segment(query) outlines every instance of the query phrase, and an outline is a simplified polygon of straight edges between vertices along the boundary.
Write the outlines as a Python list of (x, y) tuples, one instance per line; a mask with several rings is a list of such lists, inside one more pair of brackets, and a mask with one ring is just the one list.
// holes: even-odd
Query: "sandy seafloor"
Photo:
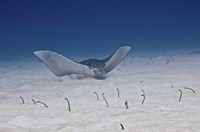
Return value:
[[(136, 57), (132, 58), (128, 57), (113, 71), (109, 75), (106, 80), (97, 80), (90, 78), (76, 78), (76, 76), (67, 76), (59, 78), (54, 75), (39, 61), (0, 61), (0, 132), (86, 132), (117, 132), (121, 131), (132, 132), (200, 132), (200, 55), (175, 55), (171, 57), (163, 56), (153, 57), (153, 61), (147, 57)], [(34, 104), (32, 100), (41, 101), (47, 104), (48, 108), (41, 104)], [(141, 104), (143, 98), (141, 89), (144, 90), (146, 97), (144, 104)], [(67, 101), (63, 98), (68, 98), (71, 105), (71, 112), (68, 111), (68, 106)], [(109, 107), (107, 107), (102, 97), (102, 92), (108, 101)], [(93, 92), (97, 92), (99, 96), (99, 101), (97, 101), (96, 96)], [(195, 94), (190, 90), (183, 88), (188, 87), (195, 90)], [(182, 90), (182, 98), (179, 103), (180, 92), (179, 89)], [(24, 98), (26, 104), (22, 104), (20, 96)], [(124, 104), (127, 100), (129, 109), (126, 109)], [(117, 87), (120, 92), (120, 98), (117, 97)], [(123, 131), (120, 124), (125, 127)]]

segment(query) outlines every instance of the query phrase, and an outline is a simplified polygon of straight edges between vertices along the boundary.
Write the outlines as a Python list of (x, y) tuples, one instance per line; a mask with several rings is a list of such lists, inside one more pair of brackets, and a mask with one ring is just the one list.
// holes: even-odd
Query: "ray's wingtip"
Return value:
[(122, 48), (130, 50), (132, 49), (132, 47), (128, 45), (126, 45), (119, 48)]
[(40, 56), (47, 52), (48, 51), (42, 50), (36, 50), (38, 51), (34, 51), (33, 54), (38, 57), (39, 56)]
[(35, 55), (39, 52), (37, 51), (31, 52), (34, 54)]
[(125, 45), (127, 46), (123, 46), (118, 49), (121, 49), (129, 52), (132, 48), (131, 46)]
[(37, 50), (39, 51), (34, 51), (33, 54), (34, 55), (37, 57), (40, 57), (41, 55), (41, 51)]
[(32, 55), (38, 56), (38, 51), (35, 51), (31, 53), (34, 54)]
[(126, 47), (130, 49), (132, 49), (132, 47), (128, 45)]

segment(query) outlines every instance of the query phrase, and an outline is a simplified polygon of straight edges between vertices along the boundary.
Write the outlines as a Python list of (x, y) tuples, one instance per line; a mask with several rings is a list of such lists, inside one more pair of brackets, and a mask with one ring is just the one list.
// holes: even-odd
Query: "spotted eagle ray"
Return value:
[(123, 46), (119, 48), (116, 51), (108, 57), (104, 59), (101, 60), (97, 59), (90, 59), (78, 62), (72, 60), (63, 56), (62, 55), (52, 51), (44, 50), (35, 51), (33, 54), (39, 58), (56, 76), (61, 77), (65, 75), (76, 74), (82, 74), (87, 76), (96, 77), (100, 77), (104, 76), (111, 71), (120, 64), (122, 60), (126, 57), (129, 52), (130, 52), (131, 48), (130, 46)]

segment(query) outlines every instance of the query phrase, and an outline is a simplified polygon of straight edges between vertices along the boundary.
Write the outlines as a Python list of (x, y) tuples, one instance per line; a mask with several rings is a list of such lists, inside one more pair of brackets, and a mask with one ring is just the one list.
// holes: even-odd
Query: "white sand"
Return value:
[[(166, 57), (154, 57), (153, 62), (146, 57), (142, 58), (136, 57), (133, 60), (129, 58), (111, 73), (107, 80), (97, 80), (90, 78), (77, 79), (74, 77), (67, 76), (60, 78), (55, 77), (41, 62), (28, 61), (18, 62), (0, 62), (0, 132), (10, 132), (14, 131), (21, 132), (41, 132), (80, 132), (112, 132), (122, 131), (120, 123), (124, 126), (126, 132), (200, 132), (200, 55), (189, 56), (183, 55), (181, 56), (173, 56), (174, 60), (166, 64), (167, 60)], [(41, 101), (47, 104), (48, 108), (41, 104), (34, 105), (32, 99)], [(146, 99), (143, 105), (141, 103), (143, 99), (141, 89), (145, 90)], [(69, 98), (71, 106), (71, 112), (69, 112), (67, 102), (64, 98)], [(103, 92), (110, 107), (107, 107), (102, 97)], [(195, 89), (196, 95), (191, 91), (183, 88), (188, 87)], [(181, 101), (179, 102), (180, 91), (177, 89), (182, 89), (183, 95)], [(124, 101), (128, 101), (129, 109), (125, 109)], [(100, 100), (97, 102), (94, 92), (98, 93)], [(120, 98), (117, 98), (117, 87), (120, 91)], [(22, 104), (20, 96), (24, 98), (26, 104)]]

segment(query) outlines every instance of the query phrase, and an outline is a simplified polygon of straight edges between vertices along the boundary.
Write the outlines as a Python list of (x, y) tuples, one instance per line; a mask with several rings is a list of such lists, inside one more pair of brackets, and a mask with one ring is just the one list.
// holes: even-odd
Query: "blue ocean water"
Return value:
[(0, 60), (10, 60), (34, 58), (32, 52), (36, 50), (44, 49), (56, 51), (68, 57), (107, 56), (113, 52), (117, 48), (122, 45), (129, 45), (133, 47), (133, 53), (153, 52), (152, 53), (186, 49), (196, 49), (200, 48), (200, 19), (199, 15), (200, 11), (200, 2), (196, 0), (168, 0), (166, 1), (152, 0), (80, 0), (54, 1), (56, 0), (42, 1), (29, 1), (25, 0), (17, 1), (12, 1), (1, 0), (0, 3), (0, 56)]

